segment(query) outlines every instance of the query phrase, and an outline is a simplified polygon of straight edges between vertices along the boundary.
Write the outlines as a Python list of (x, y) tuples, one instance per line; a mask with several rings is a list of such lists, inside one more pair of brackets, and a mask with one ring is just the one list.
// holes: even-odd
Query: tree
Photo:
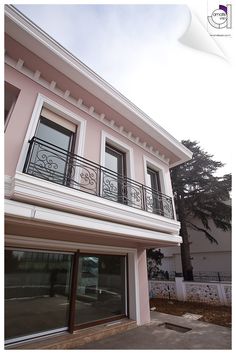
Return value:
[(160, 249), (151, 248), (153, 249), (147, 249), (147, 262), (148, 278), (150, 279), (155, 278), (158, 274), (160, 270), (159, 269), (159, 265), (163, 264), (161, 262), (161, 261), (164, 256)]
[[(231, 206), (226, 203), (230, 200), (231, 182), (231, 174), (226, 174), (222, 177), (218, 177), (214, 175), (218, 168), (223, 167), (223, 163), (212, 159), (213, 156), (202, 150), (196, 141), (184, 140), (182, 142), (187, 148), (193, 152), (193, 156), (191, 160), (184, 163), (171, 169), (171, 177), (177, 214), (181, 225), (180, 234), (184, 242), (181, 245), (181, 255), (184, 280), (193, 280), (193, 268), (191, 262), (188, 228), (194, 229), (204, 233), (204, 234), (211, 243), (217, 243), (211, 232), (209, 221), (213, 219), (215, 226), (225, 231), (231, 230)], [(202, 227), (196, 224), (193, 220), (200, 220)]]

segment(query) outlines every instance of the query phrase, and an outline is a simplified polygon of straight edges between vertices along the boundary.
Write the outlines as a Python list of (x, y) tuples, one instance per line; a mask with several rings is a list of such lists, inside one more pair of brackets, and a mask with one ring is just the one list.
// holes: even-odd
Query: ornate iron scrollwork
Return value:
[(174, 219), (173, 211), (172, 198), (139, 183), (124, 176), (119, 175), (93, 162), (64, 150), (38, 138), (34, 137), (30, 142), (29, 150), (27, 155), (23, 172), (39, 178), (43, 179), (72, 188), (98, 196), (136, 208), (140, 209), (170, 218)]

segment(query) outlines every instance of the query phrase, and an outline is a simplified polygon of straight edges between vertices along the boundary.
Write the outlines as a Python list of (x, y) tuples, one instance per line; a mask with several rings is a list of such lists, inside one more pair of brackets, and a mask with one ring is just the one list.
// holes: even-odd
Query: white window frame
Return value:
[(166, 195), (172, 198), (172, 203), (174, 220), (176, 220), (176, 214), (174, 202), (173, 193), (170, 175), (169, 166), (162, 162), (158, 160), (154, 160), (149, 157), (144, 155), (143, 157), (144, 167), (144, 171), (145, 185), (148, 186), (148, 176), (147, 169), (148, 167), (154, 170), (155, 171), (159, 172), (160, 181), (161, 189), (161, 193)]
[(107, 143), (113, 147), (118, 149), (126, 155), (126, 163), (127, 177), (131, 179), (135, 180), (134, 163), (133, 148), (105, 131), (101, 131), (101, 140), (100, 161), (100, 165), (104, 167), (105, 167), (105, 148)]
[[(111, 146), (118, 149), (119, 150), (124, 153), (125, 153), (126, 165), (126, 177), (135, 180), (134, 163), (134, 161), (133, 148), (122, 141), (118, 139), (112, 135), (108, 134), (106, 131), (102, 131), (101, 134), (101, 142), (100, 161), (100, 165), (106, 168), (105, 163), (105, 155), (106, 145), (107, 143)], [(102, 178), (101, 180), (101, 184), (100, 188), (102, 191)], [(128, 190), (127, 193), (129, 193)]]
[(167, 168), (167, 166), (160, 162), (155, 161), (152, 159), (144, 155), (143, 157), (144, 165), (144, 171), (145, 185), (148, 186), (148, 176), (147, 169), (150, 168), (154, 171), (158, 172), (159, 174), (161, 191), (160, 192), (164, 194), (168, 194), (166, 192), (168, 189), (166, 185), (166, 181), (164, 177), (164, 170), (168, 169)]
[(21, 151), (16, 170), (21, 172), (23, 169), (29, 145), (29, 141), (35, 134), (36, 130), (39, 120), (42, 107), (48, 108), (48, 109), (71, 122), (75, 124), (79, 127), (76, 137), (75, 148), (74, 153), (78, 155), (83, 157), (84, 153), (85, 138), (86, 130), (86, 120), (81, 117), (63, 106), (55, 102), (42, 94), (38, 94), (31, 118), (25, 137)]

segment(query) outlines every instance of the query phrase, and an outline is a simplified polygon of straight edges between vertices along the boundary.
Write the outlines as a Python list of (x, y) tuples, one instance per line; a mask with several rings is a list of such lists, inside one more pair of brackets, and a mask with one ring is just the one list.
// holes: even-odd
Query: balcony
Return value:
[(174, 219), (173, 207), (172, 202), (172, 198), (133, 180), (121, 175), (117, 174), (110, 170), (93, 162), (64, 150), (57, 146), (51, 144), (38, 138), (34, 137), (29, 142), (29, 147), (23, 171), (26, 174), (76, 190), (83, 192), (118, 203), (171, 219)]

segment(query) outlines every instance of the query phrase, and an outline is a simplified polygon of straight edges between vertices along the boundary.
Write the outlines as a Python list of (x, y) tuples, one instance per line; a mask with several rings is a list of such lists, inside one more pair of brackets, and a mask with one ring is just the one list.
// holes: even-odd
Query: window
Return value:
[(162, 202), (163, 204), (161, 190), (160, 177), (159, 172), (154, 170), (149, 167), (147, 167), (147, 187), (150, 187), (146, 189), (147, 209), (150, 213), (151, 212), (161, 215), (163, 215), (163, 207)]
[(72, 264), (72, 254), (62, 254), (63, 260), (59, 259), (61, 254), (39, 251), (13, 250), (7, 249), (5, 255), (5, 335), (6, 339), (16, 338), (59, 329), (64, 329), (68, 327), (70, 295)]
[(125, 158), (125, 153), (122, 152), (106, 144), (105, 153), (105, 167), (120, 175), (120, 176), (124, 176), (126, 175)]
[(19, 94), (20, 90), (13, 86), (8, 83), (5, 82), (5, 86), (4, 105), (4, 119), (5, 131), (6, 129), (8, 124), (13, 110)]
[(72, 331), (80, 327), (84, 327), (101, 322), (106, 322), (123, 317), (128, 316), (127, 299), (127, 255), (82, 253), (79, 251), (75, 253), (66, 252), (18, 249), (7, 248), (5, 252), (5, 331), (6, 345), (16, 341), (33, 338), (42, 335), (68, 330)]
[(105, 150), (105, 167), (109, 170), (103, 171), (103, 195), (105, 198), (113, 200), (121, 203), (125, 203), (126, 199), (126, 186), (125, 182), (126, 172), (126, 155), (122, 152), (115, 148), (107, 144), (106, 143)]
[(148, 167), (147, 170), (148, 182), (148, 186), (153, 189), (160, 192), (161, 191), (160, 180), (159, 172), (155, 171)]
[(76, 310), (75, 323), (77, 326), (116, 316), (126, 315), (126, 256), (112, 255), (88, 255), (80, 254), (79, 259), (78, 276), (77, 289)]
[(31, 147), (32, 149), (28, 169), (28, 173), (37, 177), (52, 181), (59, 184), (67, 185), (70, 183), (70, 179), (73, 169), (71, 152), (73, 152), (75, 140), (76, 126), (72, 123), (43, 107), (40, 118), (35, 134), (36, 139)]

